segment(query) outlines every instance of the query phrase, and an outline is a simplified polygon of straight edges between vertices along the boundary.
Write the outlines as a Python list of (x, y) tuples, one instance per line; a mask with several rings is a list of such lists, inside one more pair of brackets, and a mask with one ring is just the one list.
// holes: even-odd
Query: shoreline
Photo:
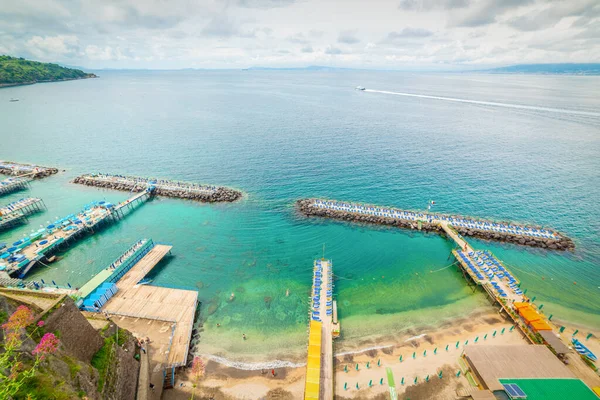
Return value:
[[(457, 368), (456, 361), (466, 341), (472, 343), (477, 336), (480, 343), (485, 340), (496, 343), (526, 343), (516, 330), (509, 333), (510, 322), (504, 319), (492, 306), (479, 309), (453, 321), (446, 321), (439, 326), (422, 328), (420, 334), (414, 335), (412, 330), (401, 334), (390, 336), (391, 342), (361, 347), (361, 343), (353, 343), (359, 348), (339, 350), (334, 354), (335, 362), (336, 392), (363, 395), (363, 390), (344, 391), (344, 382), (360, 382), (362, 388), (366, 388), (369, 380), (378, 381), (386, 366), (396, 369), (407, 368), (423, 377), (427, 374), (435, 374), (439, 369)], [(205, 377), (199, 382), (196, 393), (223, 399), (237, 399), (260, 398), (277, 393), (284, 393), (291, 399), (302, 399), (305, 370), (299, 365), (284, 366), (271, 366), (263, 365), (264, 368), (242, 369), (222, 364), (218, 360), (208, 359)], [(164, 400), (176, 400), (188, 398), (192, 390), (192, 382), (189, 375), (181, 374), (173, 390), (164, 393)], [(379, 386), (375, 386), (364, 392), (373, 395)], [(407, 387), (415, 389), (419, 386), (408, 386), (397, 388), (402, 391)], [(359, 372), (353, 368), (356, 363), (360, 365)], [(403, 376), (397, 372), (395, 377), (399, 380)], [(398, 361), (400, 355), (404, 357), (404, 363)], [(499, 335), (502, 328), (506, 328), (506, 333)], [(334, 349), (339, 347), (339, 343), (334, 341)], [(350, 366), (347, 373), (343, 366)], [(365, 366), (367, 362), (371, 363), (371, 368)], [(492, 338), (493, 331), (499, 332)], [(437, 356), (432, 352), (437, 348)], [(377, 366), (378, 361), (382, 363), (381, 367)], [(410, 357), (414, 352), (416, 359)], [(459, 348), (454, 344), (459, 341)], [(423, 355), (426, 350), (428, 357)], [(273, 369), (276, 375), (272, 376)], [(482, 338), (487, 334), (487, 339)]]
[(100, 77), (94, 74), (89, 74), (90, 76), (74, 78), (69, 78), (53, 80), (46, 80), (32, 81), (16, 83), (0, 83), (0, 89), (5, 88), (11, 87), (22, 86), (33, 85), (39, 83), (46, 83), (61, 82), (77, 80), (90, 79), (98, 78)]

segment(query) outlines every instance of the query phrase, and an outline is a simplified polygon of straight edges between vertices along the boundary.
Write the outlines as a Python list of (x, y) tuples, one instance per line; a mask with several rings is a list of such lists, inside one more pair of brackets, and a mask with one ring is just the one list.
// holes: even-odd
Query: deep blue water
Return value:
[[(244, 200), (236, 204), (206, 205), (167, 199), (153, 199), (122, 221), (71, 248), (52, 268), (38, 269), (33, 276), (81, 285), (142, 236), (174, 244), (173, 255), (155, 275), (155, 284), (199, 287), (206, 330), (201, 344), (207, 352), (224, 351), (231, 356), (283, 348), (304, 349), (307, 300), (313, 258), (323, 255), (333, 259), (346, 341), (418, 326), (428, 314), (433, 319), (468, 311), (485, 303), (467, 289), (462, 277), (451, 268), (432, 273), (449, 265), (452, 244), (439, 236), (300, 218), (292, 207), (295, 199), (317, 196), (423, 210), (429, 200), (436, 200), (436, 211), (548, 225), (574, 238), (577, 248), (573, 254), (474, 241), (476, 247), (487, 248), (503, 259), (555, 317), (600, 329), (600, 208), (600, 77), (447, 74), (417, 74), (386, 72), (202, 71), (170, 72), (102, 72), (98, 79), (0, 89), (0, 158), (60, 167), (66, 171), (54, 177), (32, 183), (31, 195), (43, 198), (49, 210), (32, 218), (27, 226), (0, 234), (0, 241), (14, 240), (49, 220), (77, 211), (90, 200), (105, 198), (118, 202), (128, 194), (70, 185), (69, 180), (80, 173), (108, 172), (170, 178), (237, 187), (246, 193)], [(519, 108), (390, 95), (353, 90), (358, 85), (377, 90), (554, 109)], [(271, 338), (266, 343), (240, 347), (238, 338), (244, 331)], [(1, 205), (24, 196), (24, 192), (0, 198)], [(236, 292), (235, 302), (226, 302), (231, 292)], [(217, 321), (227, 329), (212, 329)]]

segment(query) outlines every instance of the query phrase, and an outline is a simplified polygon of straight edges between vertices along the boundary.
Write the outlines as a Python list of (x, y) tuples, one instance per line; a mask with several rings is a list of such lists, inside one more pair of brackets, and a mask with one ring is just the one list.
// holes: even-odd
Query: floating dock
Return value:
[(42, 178), (58, 173), (58, 169), (51, 167), (45, 167), (31, 164), (27, 164), (19, 163), (8, 161), (0, 161), (0, 174), (15, 176), (27, 176), (31, 178)]
[(27, 216), (40, 211), (46, 208), (42, 200), (37, 198), (24, 198), (0, 208), (0, 230), (7, 229), (27, 221)]
[(26, 190), (29, 186), (28, 181), (24, 179), (20, 178), (7, 178), (7, 179), (0, 181), (0, 196), (4, 195), (20, 190)]
[(575, 246), (572, 240), (556, 231), (533, 226), (464, 217), (413, 211), (355, 203), (316, 199), (306, 199), (296, 202), (300, 212), (308, 216), (316, 216), (343, 220), (351, 222), (358, 222), (394, 226), (409, 229), (415, 229), (439, 233), (444, 233), (443, 224), (449, 225), (458, 233), (465, 236), (471, 236), (486, 240), (492, 240), (558, 250), (573, 250)]
[(91, 203), (85, 206), (83, 210), (77, 214), (73, 214), (58, 220), (44, 228), (40, 229), (29, 236), (15, 242), (9, 247), (0, 251), (0, 270), (4, 270), (11, 275), (16, 275), (20, 278), (24, 278), (29, 271), (41, 261), (46, 259), (60, 248), (66, 246), (86, 233), (92, 233), (106, 223), (117, 220), (123, 216), (126, 209), (132, 209), (135, 204), (139, 204), (152, 195), (152, 190), (150, 188), (120, 204), (116, 205), (103, 201)]
[(204, 202), (232, 202), (242, 198), (242, 192), (230, 188), (167, 180), (107, 174), (90, 174), (80, 176), (74, 179), (73, 183), (102, 188), (133, 192), (137, 192), (145, 190), (149, 187), (155, 187), (154, 193), (161, 196), (199, 201)]
[(76, 293), (80, 298), (77, 303), (82, 310), (94, 312), (105, 312), (112, 316), (114, 322), (144, 338), (153, 335), (151, 331), (157, 328), (151, 322), (156, 321), (169, 327), (170, 335), (168, 342), (160, 344), (165, 354), (165, 358), (160, 358), (160, 367), (166, 376), (173, 377), (175, 368), (186, 366), (197, 303), (198, 291), (167, 288), (143, 284), (144, 279), (172, 249), (171, 245), (156, 244), (150, 239), (141, 239), (109, 266), (98, 274)]
[(310, 314), (309, 337), (304, 399), (325, 399), (329, 400), (333, 399), (334, 378), (333, 367), (333, 338), (339, 336), (339, 325), (337, 321), (337, 312), (333, 298), (333, 282), (332, 265), (330, 260), (321, 259), (314, 262), (313, 275), (313, 283), (310, 302)]

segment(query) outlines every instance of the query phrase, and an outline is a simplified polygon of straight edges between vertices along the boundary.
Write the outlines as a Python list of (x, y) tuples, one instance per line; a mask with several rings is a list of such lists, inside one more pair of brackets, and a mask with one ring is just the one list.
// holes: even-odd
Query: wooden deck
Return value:
[[(175, 289), (146, 285), (137, 284), (160, 262), (173, 246), (157, 245), (147, 254), (117, 282), (118, 292), (106, 304), (103, 308), (106, 313), (130, 317), (170, 322), (175, 324), (170, 346), (165, 363), (167, 367), (185, 365), (186, 361), (197, 302), (197, 291)], [(148, 330), (153, 328), (145, 322), (136, 329), (143, 337), (150, 336), (150, 333), (144, 333), (144, 325)]]

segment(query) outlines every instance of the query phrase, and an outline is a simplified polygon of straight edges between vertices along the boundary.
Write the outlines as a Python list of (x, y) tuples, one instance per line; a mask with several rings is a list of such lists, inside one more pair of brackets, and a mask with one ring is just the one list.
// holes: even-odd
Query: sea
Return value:
[(42, 197), (48, 210), (30, 217), (26, 225), (0, 233), (0, 242), (13, 242), (56, 219), (78, 211), (93, 200), (122, 201), (131, 194), (70, 184), (78, 174), (101, 172), (153, 177), (228, 186), (243, 191), (243, 200), (229, 204), (209, 204), (155, 197), (120, 221), (62, 251), (57, 262), (36, 268), (29, 278), (78, 288), (142, 237), (173, 245), (172, 254), (151, 273), (151, 285), (197, 289), (201, 304), (193, 352), (229, 365), (250, 369), (266, 365), (301, 365), (307, 343), (308, 302), (314, 258), (332, 259), (342, 334), (335, 351), (387, 344), (387, 339), (406, 334), (420, 335), (489, 306), (483, 294), (471, 291), (459, 271), (451, 266), (453, 243), (438, 235), (299, 216), (294, 204), (300, 198), (321, 197), (424, 211), (434, 200), (433, 211), (540, 225), (558, 230), (575, 240), (575, 252), (559, 252), (469, 239), (474, 248), (490, 250), (516, 274), (525, 290), (556, 320), (596, 331), (600, 325), (600, 76), (573, 76), (363, 71), (235, 71), (98, 71), (99, 79), (49, 83), (0, 89), (0, 159), (58, 167), (61, 173), (32, 183), (30, 190), (0, 197), (0, 205), (27, 196)]

